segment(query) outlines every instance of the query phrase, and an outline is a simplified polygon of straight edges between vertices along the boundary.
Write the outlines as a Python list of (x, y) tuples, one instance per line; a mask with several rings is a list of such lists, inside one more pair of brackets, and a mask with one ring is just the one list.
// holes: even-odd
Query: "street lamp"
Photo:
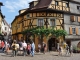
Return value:
[(0, 14), (1, 12), (1, 6), (3, 6), (3, 4), (4, 3), (0, 2)]

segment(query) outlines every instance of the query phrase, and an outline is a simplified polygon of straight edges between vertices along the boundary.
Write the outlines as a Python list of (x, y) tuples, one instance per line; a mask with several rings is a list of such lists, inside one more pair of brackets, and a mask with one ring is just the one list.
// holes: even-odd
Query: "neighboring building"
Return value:
[(68, 34), (69, 35), (65, 37), (66, 42), (70, 45), (71, 44), (77, 46), (77, 45), (80, 41), (80, 8), (79, 10), (80, 6), (80, 0), (73, 0), (69, 2), (69, 5), (65, 5), (71, 8), (70, 9), (70, 13), (66, 14), (64, 14), (64, 28), (67, 32)]
[(4, 39), (2, 33), (1, 34), (1, 29), (2, 25), (1, 27), (2, 21), (4, 18), (1, 12), (0, 14), (0, 40)]
[(0, 2), (0, 39), (3, 39), (3, 37), (1, 33), (1, 27), (2, 21), (4, 18), (4, 17), (1, 11), (1, 6), (3, 6), (3, 4), (4, 3)]
[[(29, 36), (27, 36), (31, 34), (27, 33), (29, 34), (26, 33), (25, 35), (22, 34), (22, 30), (23, 31), (27, 29), (30, 29), (38, 26), (42, 27), (43, 26), (46, 28), (54, 27), (54, 25), (56, 30), (59, 29), (63, 29), (67, 31), (68, 35), (68, 36), (63, 37), (60, 39), (62, 43), (63, 42), (65, 41), (70, 45), (72, 41), (72, 45), (73, 43), (78, 41), (79, 43), (80, 37), (79, 39), (80, 34), (79, 32), (80, 26), (80, 22), (79, 24), (80, 20), (80, 17), (79, 19), (80, 14), (78, 13), (80, 13), (78, 9), (77, 10), (77, 5), (79, 9), (79, 3), (80, 1), (77, 0), (77, 2), (73, 0), (45, 0), (47, 1), (43, 0), (39, 0), (37, 1), (33, 1), (29, 3), (29, 8), (26, 9), (26, 11), (16, 16), (12, 23), (11, 22), (12, 28), (12, 38), (14, 39), (21, 40), (22, 36), (25, 40), (29, 40)], [(43, 41), (45, 41), (48, 46), (49, 50), (52, 50), (52, 46), (53, 47), (56, 49), (57, 42), (55, 37), (51, 37), (51, 38), (47, 40), (48, 39), (44, 37)], [(40, 41), (37, 36), (36, 38), (35, 36), (34, 41), (36, 45), (36, 49), (38, 49), (38, 44)], [(77, 19), (75, 22), (75, 16), (79, 18), (76, 18)]]
[(4, 19), (2, 13), (0, 13), (0, 31), (1, 33), (1, 28), (2, 20)]
[(4, 36), (4, 40), (8, 40), (10, 37), (12, 32), (11, 29), (10, 25), (7, 23), (5, 19), (2, 20), (1, 28), (1, 32)]
[(1, 11), (1, 6), (3, 6), (3, 4), (4, 3), (0, 2), (0, 34), (1, 32), (1, 25), (2, 21), (4, 18), (4, 17)]

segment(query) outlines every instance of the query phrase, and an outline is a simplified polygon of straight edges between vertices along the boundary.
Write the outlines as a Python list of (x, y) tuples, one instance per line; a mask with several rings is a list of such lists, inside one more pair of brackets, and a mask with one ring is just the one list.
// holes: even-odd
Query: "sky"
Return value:
[(4, 16), (5, 16), (5, 20), (6, 20), (8, 24), (11, 24), (14, 19), (16, 15), (19, 15), (19, 10), (23, 9), (28, 8), (29, 4), (29, 2), (34, 1), (36, 0), (0, 0), (0, 2), (2, 2), (4, 6), (1, 6), (1, 11)]

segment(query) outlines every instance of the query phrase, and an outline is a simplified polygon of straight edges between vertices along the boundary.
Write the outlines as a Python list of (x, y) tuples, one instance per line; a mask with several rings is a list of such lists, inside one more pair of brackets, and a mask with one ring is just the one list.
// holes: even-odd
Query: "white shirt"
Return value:
[(27, 47), (27, 45), (24, 41), (24, 43), (22, 43), (22, 47)]

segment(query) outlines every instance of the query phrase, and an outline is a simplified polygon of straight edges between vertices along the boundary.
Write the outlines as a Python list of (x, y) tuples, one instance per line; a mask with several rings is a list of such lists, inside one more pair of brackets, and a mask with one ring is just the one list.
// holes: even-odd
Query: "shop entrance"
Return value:
[(49, 38), (48, 45), (49, 51), (55, 51), (56, 49), (56, 43), (57, 45), (55, 38), (51, 38), (50, 40)]
[(67, 40), (66, 43), (69, 45), (67, 46), (71, 46), (71, 40)]

